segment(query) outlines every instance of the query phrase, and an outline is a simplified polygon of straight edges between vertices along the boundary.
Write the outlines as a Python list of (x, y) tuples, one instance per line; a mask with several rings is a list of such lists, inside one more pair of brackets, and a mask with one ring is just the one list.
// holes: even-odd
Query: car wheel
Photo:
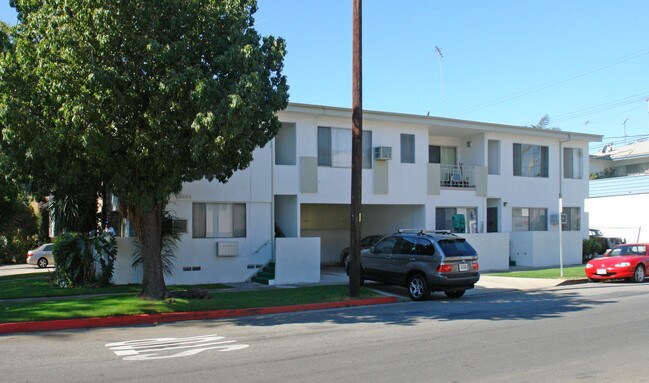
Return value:
[(37, 261), (37, 265), (39, 268), (43, 268), (47, 267), (48, 263), (47, 259), (45, 258), (41, 258)]
[(347, 263), (348, 257), (351, 255), (347, 252), (346, 252), (342, 254), (341, 259), (341, 263), (345, 266)]
[(450, 291), (446, 291), (444, 292), (447, 297), (452, 299), (456, 299), (461, 297), (465, 294), (465, 290), (452, 290)]
[(640, 265), (638, 265), (634, 271), (633, 282), (637, 283), (641, 283), (644, 282), (645, 278), (645, 271), (644, 266)]
[(414, 301), (422, 301), (428, 299), (430, 292), (427, 282), (425, 278), (422, 274), (415, 274), (409, 278), (408, 283), (408, 291), (410, 298)]

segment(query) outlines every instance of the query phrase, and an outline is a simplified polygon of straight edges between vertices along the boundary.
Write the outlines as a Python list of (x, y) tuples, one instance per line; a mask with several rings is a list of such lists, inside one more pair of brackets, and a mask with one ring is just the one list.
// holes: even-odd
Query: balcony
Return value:
[(448, 188), (476, 188), (476, 169), (474, 166), (454, 165), (440, 165), (440, 186)]

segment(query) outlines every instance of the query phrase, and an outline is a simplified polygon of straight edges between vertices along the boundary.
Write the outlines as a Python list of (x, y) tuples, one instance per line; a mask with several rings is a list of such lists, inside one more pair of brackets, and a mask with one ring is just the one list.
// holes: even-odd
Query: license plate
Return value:
[(597, 269), (597, 274), (600, 275), (605, 275), (607, 274), (607, 270), (605, 269)]
[(468, 269), (468, 264), (459, 264), (459, 271), (467, 271)]

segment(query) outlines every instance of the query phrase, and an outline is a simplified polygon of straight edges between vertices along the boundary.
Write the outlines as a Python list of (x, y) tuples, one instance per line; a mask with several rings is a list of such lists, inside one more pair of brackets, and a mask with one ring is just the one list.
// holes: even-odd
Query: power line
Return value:
[(615, 59), (604, 64), (592, 67), (583, 71), (575, 73), (565, 78), (561, 78), (542, 84), (533, 87), (526, 90), (521, 91), (489, 101), (461, 110), (453, 116), (458, 117), (471, 112), (479, 110), (517, 98), (570, 81), (593, 73), (643, 56), (649, 54), (649, 48), (641, 51)]

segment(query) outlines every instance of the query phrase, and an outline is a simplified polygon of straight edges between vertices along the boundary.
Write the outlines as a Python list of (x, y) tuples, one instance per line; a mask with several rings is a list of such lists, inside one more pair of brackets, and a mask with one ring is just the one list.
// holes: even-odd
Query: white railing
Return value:
[(465, 188), (475, 188), (475, 166), (455, 165), (440, 165), (441, 174), (440, 175), (440, 183), (442, 187)]

